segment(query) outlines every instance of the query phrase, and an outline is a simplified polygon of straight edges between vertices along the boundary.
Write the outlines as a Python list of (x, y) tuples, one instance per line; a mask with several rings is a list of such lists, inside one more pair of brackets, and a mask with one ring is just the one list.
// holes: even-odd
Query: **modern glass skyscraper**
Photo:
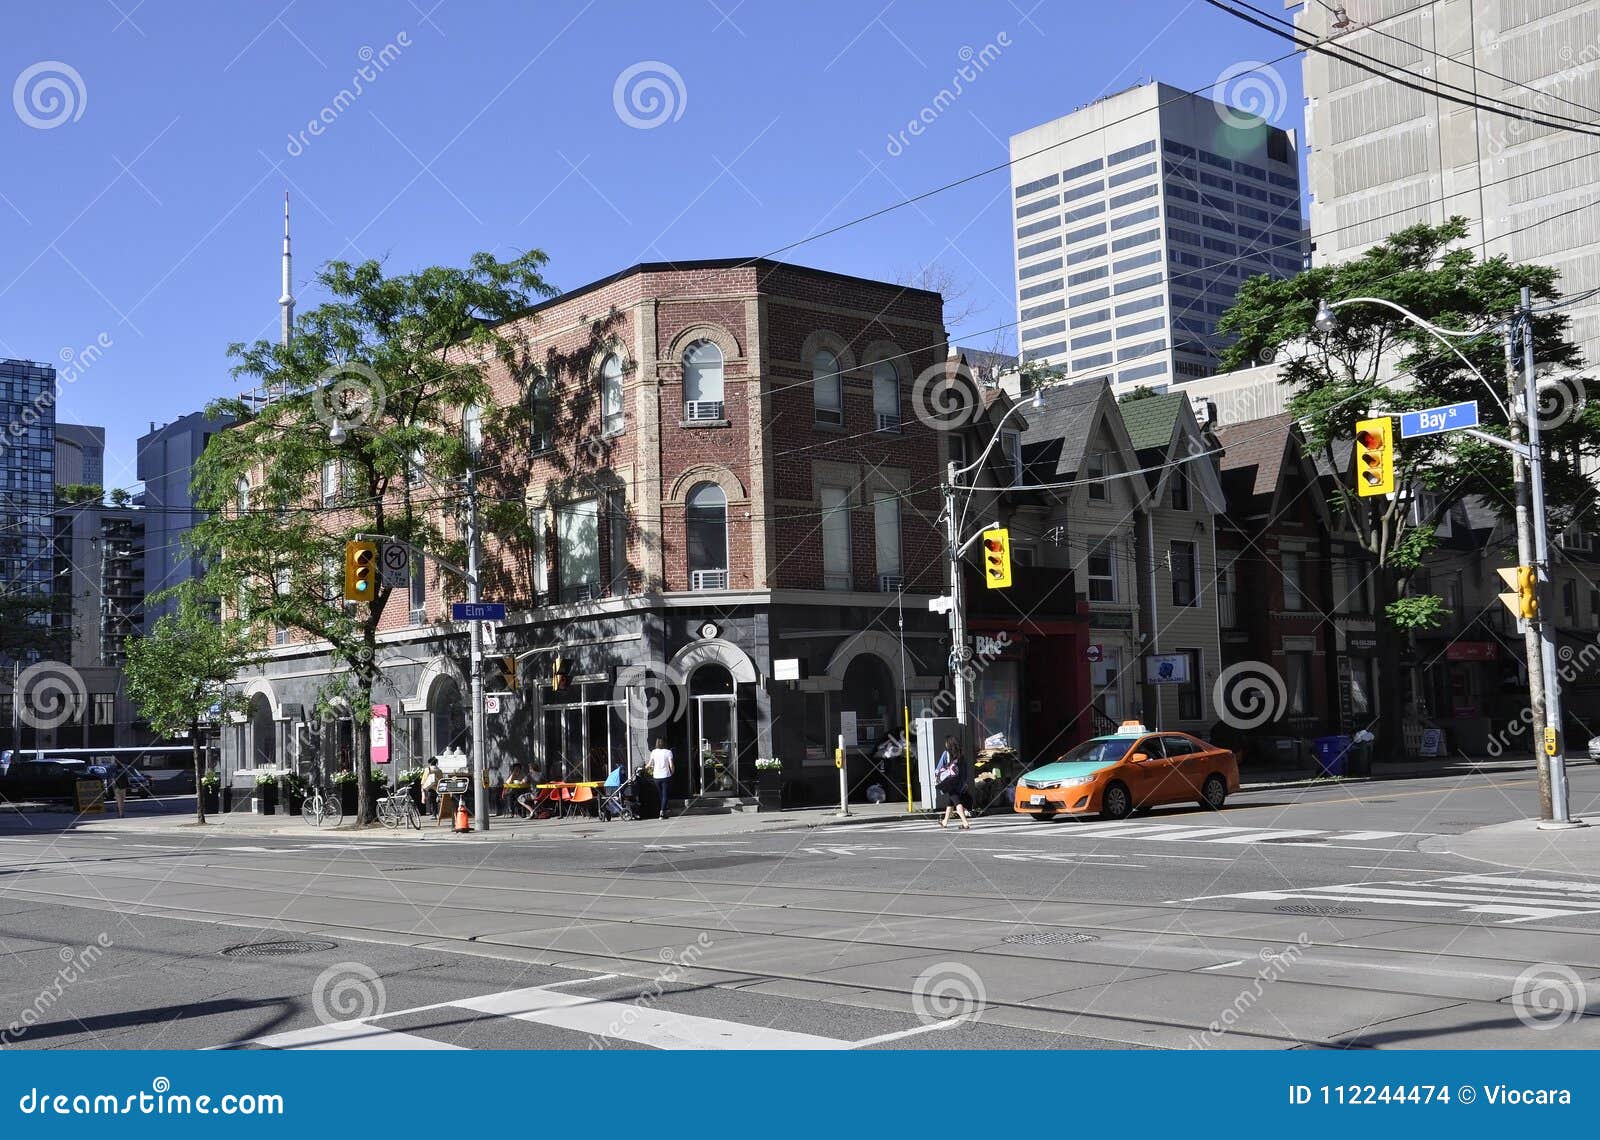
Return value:
[(1058, 368), (1071, 378), (1110, 378), (1119, 391), (1141, 384), (1160, 390), (1216, 371), (1216, 321), (1231, 306), (1241, 280), (1261, 273), (1289, 277), (1304, 267), (1297, 141), (1292, 134), (1224, 104), (1163, 84), (1150, 81), (1010, 138), (1020, 353), (1025, 360)]
[[(0, 590), (13, 594), (32, 593), (48, 599), (54, 570), (53, 543), (56, 372), (53, 365), (6, 359), (0, 361)], [(44, 624), (49, 616), (40, 612), (37, 619)]]

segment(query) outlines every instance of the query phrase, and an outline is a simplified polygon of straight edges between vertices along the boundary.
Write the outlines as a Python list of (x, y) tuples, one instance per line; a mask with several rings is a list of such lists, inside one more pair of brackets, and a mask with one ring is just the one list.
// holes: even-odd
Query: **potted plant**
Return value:
[(758, 758), (755, 764), (757, 775), (758, 811), (782, 811), (782, 760), (773, 756), (772, 758)]
[(405, 787), (409, 792), (415, 805), (420, 809), (423, 805), (421, 783), (425, 772), (420, 766), (400, 771), (397, 777), (397, 787)]
[(353, 771), (341, 770), (333, 775), (331, 781), (336, 794), (340, 797), (342, 813), (348, 817), (353, 817), (357, 809), (358, 789), (358, 776)]
[(308, 781), (298, 773), (290, 772), (282, 775), (279, 781), (280, 795), (285, 805), (285, 812), (298, 817), (309, 789)]
[(274, 773), (265, 772), (257, 774), (255, 778), (256, 794), (256, 804), (260, 814), (267, 815), (275, 815), (278, 798), (278, 776)]
[(214, 770), (208, 770), (202, 774), (200, 792), (203, 800), (203, 810), (208, 813), (216, 813), (221, 811), (220, 796), (221, 783), (220, 774)]

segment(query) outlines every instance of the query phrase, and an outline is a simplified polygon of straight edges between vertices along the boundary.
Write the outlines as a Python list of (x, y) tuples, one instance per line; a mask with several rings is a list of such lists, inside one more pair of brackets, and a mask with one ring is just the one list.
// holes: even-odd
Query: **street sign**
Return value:
[(483, 701), (485, 714), (492, 715), (496, 715), (500, 713), (501, 709), (501, 700), (500, 695), (484, 695)]
[(1104, 657), (1104, 648), (1102, 644), (1096, 643), (1092, 643), (1086, 646), (1086, 658), (1091, 663), (1100, 663)]
[(1476, 400), (1400, 414), (1402, 438), (1414, 438), (1479, 426), (1478, 404)]
[(852, 747), (857, 745), (857, 716), (855, 711), (849, 710), (842, 710), (840, 714), (840, 736), (845, 744)]
[(372, 717), (370, 723), (370, 751), (371, 761), (376, 764), (387, 764), (390, 760), (389, 709), (387, 705), (374, 704), (372, 708)]
[(387, 541), (381, 545), (380, 563), (384, 580), (392, 586), (408, 583), (410, 578), (410, 548), (401, 542)]
[(503, 603), (466, 603), (458, 602), (452, 604), (452, 621), (505, 621), (507, 616), (507, 606)]

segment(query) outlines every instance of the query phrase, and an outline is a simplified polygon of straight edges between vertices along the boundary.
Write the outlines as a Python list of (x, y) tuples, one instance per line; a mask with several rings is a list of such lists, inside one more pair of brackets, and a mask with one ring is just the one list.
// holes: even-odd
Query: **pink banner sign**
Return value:
[(373, 705), (370, 726), (370, 752), (371, 762), (375, 764), (387, 764), (390, 760), (389, 709), (387, 705)]

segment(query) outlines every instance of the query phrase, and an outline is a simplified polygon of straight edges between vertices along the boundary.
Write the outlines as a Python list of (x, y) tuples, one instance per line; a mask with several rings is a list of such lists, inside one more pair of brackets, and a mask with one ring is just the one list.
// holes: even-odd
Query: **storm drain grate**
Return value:
[(1275, 912), (1308, 916), (1341, 916), (1361, 913), (1358, 907), (1349, 906), (1303, 904), (1281, 905), (1274, 908)]
[(1003, 943), (1033, 945), (1056, 945), (1088, 943), (1100, 940), (1098, 936), (1079, 932), (1061, 931), (1033, 931), (1003, 937)]
[(337, 948), (337, 943), (323, 940), (299, 939), (237, 945), (226, 948), (219, 952), (224, 956), (239, 957), (275, 957), (314, 953)]

